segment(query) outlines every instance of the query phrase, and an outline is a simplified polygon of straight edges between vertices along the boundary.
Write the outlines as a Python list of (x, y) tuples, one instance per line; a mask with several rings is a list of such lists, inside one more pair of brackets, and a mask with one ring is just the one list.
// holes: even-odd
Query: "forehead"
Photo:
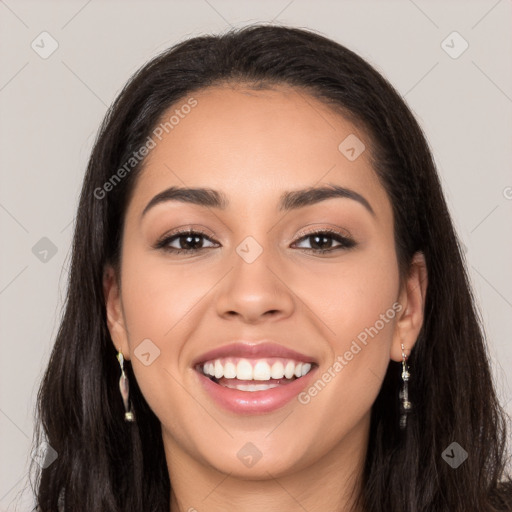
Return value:
[[(287, 86), (275, 86), (271, 89), (255, 90), (241, 86), (224, 85), (203, 89), (177, 102), (162, 115), (157, 138), (154, 134), (155, 145), (146, 158), (144, 168), (137, 180), (133, 196), (134, 207), (141, 211), (154, 195), (171, 186), (206, 187), (223, 191), (229, 199), (229, 206), (252, 208), (278, 201), (283, 191), (331, 183), (352, 188), (371, 197), (375, 209), (386, 208), (387, 198), (369, 162), (369, 142), (366, 133), (318, 100), (303, 91)], [(366, 149), (355, 159), (349, 159), (344, 151), (347, 139), (359, 152), (364, 145)], [(182, 108), (192, 99), (196, 101), (194, 108)]]

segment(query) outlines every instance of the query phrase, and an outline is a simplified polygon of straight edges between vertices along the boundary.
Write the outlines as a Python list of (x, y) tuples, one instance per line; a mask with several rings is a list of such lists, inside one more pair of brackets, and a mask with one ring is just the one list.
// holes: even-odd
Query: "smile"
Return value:
[(266, 358), (258, 359), (227, 357), (207, 361), (195, 367), (203, 388), (214, 401), (222, 407), (236, 413), (246, 413), (250, 414), (271, 412), (283, 406), (300, 393), (309, 383), (311, 374), (315, 372), (318, 365), (313, 362), (309, 363), (283, 358)]

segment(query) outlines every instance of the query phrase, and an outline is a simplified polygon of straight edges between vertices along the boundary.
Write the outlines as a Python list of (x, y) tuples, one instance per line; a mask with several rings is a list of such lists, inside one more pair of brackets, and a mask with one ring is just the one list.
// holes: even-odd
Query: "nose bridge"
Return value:
[(232, 269), (221, 284), (216, 303), (218, 314), (223, 316), (230, 315), (238, 315), (247, 321), (255, 322), (264, 315), (276, 317), (290, 316), (294, 306), (294, 300), (291, 292), (284, 282), (279, 270), (278, 252), (271, 247), (265, 247), (252, 236), (246, 236), (234, 249), (232, 257)]

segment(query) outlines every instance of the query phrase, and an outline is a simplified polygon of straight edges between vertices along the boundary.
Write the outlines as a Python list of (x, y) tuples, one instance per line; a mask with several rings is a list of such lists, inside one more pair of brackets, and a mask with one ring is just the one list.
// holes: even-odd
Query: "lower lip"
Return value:
[[(253, 414), (268, 413), (276, 410), (282, 407), (289, 402), (308, 386), (318, 367), (315, 366), (304, 376), (293, 381), (293, 382), (265, 390), (257, 391), (243, 391), (222, 386), (217, 384), (200, 372), (196, 371), (202, 386), (213, 400), (222, 407), (238, 414)], [(265, 381), (255, 381), (255, 383), (262, 383)]]

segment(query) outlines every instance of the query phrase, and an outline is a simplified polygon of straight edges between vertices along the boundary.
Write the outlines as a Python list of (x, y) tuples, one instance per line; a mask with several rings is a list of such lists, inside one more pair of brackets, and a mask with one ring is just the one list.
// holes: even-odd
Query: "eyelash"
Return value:
[[(316, 249), (300, 248), (300, 250), (317, 254), (323, 254), (332, 252), (339, 249), (350, 249), (356, 246), (358, 244), (352, 239), (342, 235), (337, 231), (329, 229), (324, 229), (318, 231), (308, 232), (307, 234), (301, 233), (302, 236), (294, 243), (300, 242), (313, 236), (320, 235), (328, 235), (328, 238), (331, 238), (340, 243), (342, 245), (329, 249)], [(188, 230), (178, 231), (157, 241), (154, 247), (156, 249), (160, 249), (175, 254), (189, 254), (210, 248), (190, 249), (180, 249), (169, 247), (168, 244), (172, 241), (186, 235), (190, 236), (194, 235), (198, 235), (207, 239), (213, 242), (207, 234), (199, 230), (192, 230)]]

